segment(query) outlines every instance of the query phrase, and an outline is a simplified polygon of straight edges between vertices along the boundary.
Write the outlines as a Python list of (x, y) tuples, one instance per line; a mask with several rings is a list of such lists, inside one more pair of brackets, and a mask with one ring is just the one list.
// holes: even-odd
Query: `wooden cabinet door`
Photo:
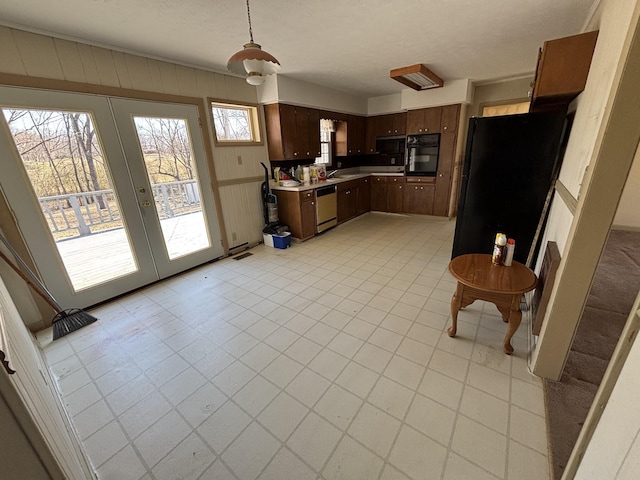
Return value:
[(345, 182), (347, 183), (338, 184), (337, 193), (338, 196), (337, 201), (338, 202), (337, 209), (337, 219), (338, 223), (344, 222), (356, 216), (357, 208), (357, 198), (355, 182)]
[(363, 154), (365, 149), (364, 147), (365, 125), (365, 121), (364, 117), (353, 115), (349, 115), (347, 123), (347, 154), (352, 155)]
[(370, 178), (364, 178), (358, 181), (357, 200), (357, 209), (356, 214), (360, 215), (370, 211), (371, 209), (371, 187)]
[(424, 118), (423, 108), (418, 110), (410, 110), (407, 112), (406, 131), (407, 134), (414, 134), (421, 133), (421, 129), (423, 128)]
[(453, 168), (455, 157), (455, 146), (457, 135), (455, 132), (447, 132), (441, 134), (438, 158), (438, 166), (437, 170), (438, 174), (450, 174)]
[(404, 185), (403, 202), (403, 208), (405, 213), (409, 213), (427, 215), (433, 214), (433, 207), (435, 187), (433, 184), (414, 184), (408, 183)]
[(442, 107), (433, 107), (430, 108), (407, 111), (407, 134), (436, 133), (440, 131), (441, 117)]
[(284, 159), (293, 159), (297, 158), (299, 152), (297, 135), (296, 131), (297, 127), (296, 116), (296, 107), (284, 104), (279, 104), (280, 122), (280, 128), (282, 136), (282, 147)]
[(433, 202), (433, 215), (440, 216), (448, 216), (448, 212), (450, 200), (451, 182), (451, 178), (450, 174), (437, 174), (435, 186), (435, 194)]
[(371, 194), (371, 200), (370, 205), (371, 211), (376, 211), (387, 212), (387, 192), (386, 177), (380, 176), (372, 176), (371, 179), (371, 184), (370, 188)]
[(593, 31), (544, 42), (543, 48), (540, 55), (536, 72), (532, 97), (532, 110), (535, 110), (536, 105), (543, 104), (546, 96), (551, 103), (561, 97), (567, 104), (584, 89), (597, 39), (598, 31)]
[(393, 129), (394, 135), (406, 135), (407, 113), (405, 112), (393, 114)]
[(289, 226), (292, 236), (296, 238), (304, 238), (303, 233), (302, 221), (300, 211), (300, 207), (301, 203), (297, 192), (288, 191), (274, 190), (273, 192), (276, 196), (278, 200), (278, 215), (280, 224)]
[(459, 119), (460, 105), (458, 104), (442, 106), (441, 122), (440, 129), (441, 133), (450, 132), (456, 132), (458, 129)]
[(425, 109), (424, 113), (423, 130), (421, 133), (435, 133), (440, 132), (442, 107), (433, 107)]
[(316, 215), (316, 207), (315, 200), (305, 200), (300, 203), (301, 222), (302, 238), (307, 238), (315, 235), (317, 226)]
[(370, 117), (367, 117), (365, 121), (365, 153), (372, 154), (376, 153), (376, 140), (378, 136), (380, 120), (380, 116), (374, 116)]
[(307, 108), (308, 133), (308, 148), (309, 154), (308, 158), (314, 158), (319, 157), (321, 153), (320, 138), (320, 115), (319, 110), (312, 108)]
[(396, 185), (387, 185), (387, 204), (388, 212), (395, 213), (403, 213), (403, 189), (404, 185), (400, 184)]

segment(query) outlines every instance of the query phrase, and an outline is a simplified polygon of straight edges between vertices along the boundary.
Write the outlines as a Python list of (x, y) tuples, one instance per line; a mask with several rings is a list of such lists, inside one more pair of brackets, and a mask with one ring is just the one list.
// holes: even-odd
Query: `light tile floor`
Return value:
[(526, 362), (527, 338), (524, 322), (514, 338), (515, 355), (506, 357), (500, 349), (506, 328), (493, 305), (478, 301), (461, 312), (457, 339), (446, 335), (455, 283), (447, 269), (455, 222), (433, 217), (388, 215), (371, 213), (284, 251), (257, 245), (243, 260), (224, 259), (152, 286), (91, 311), (100, 320), (52, 343), (39, 336), (77, 431), (100, 478), (117, 480), (208, 479), (270, 480), (341, 479), (548, 480), (549, 474), (541, 381), (528, 372)]

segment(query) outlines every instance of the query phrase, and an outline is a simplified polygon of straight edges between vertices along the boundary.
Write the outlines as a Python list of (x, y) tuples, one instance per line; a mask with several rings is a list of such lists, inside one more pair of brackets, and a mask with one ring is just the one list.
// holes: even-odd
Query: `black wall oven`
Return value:
[(438, 165), (440, 134), (435, 132), (434, 134), (411, 135), (407, 136), (405, 171), (405, 174), (412, 176), (436, 176)]

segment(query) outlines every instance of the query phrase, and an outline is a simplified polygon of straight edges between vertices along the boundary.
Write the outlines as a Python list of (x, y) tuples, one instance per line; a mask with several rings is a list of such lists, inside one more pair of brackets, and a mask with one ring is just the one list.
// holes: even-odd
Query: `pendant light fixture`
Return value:
[(255, 86), (260, 85), (264, 82), (265, 76), (276, 73), (280, 68), (280, 64), (277, 59), (267, 52), (262, 50), (260, 45), (254, 42), (250, 15), (249, 0), (246, 0), (250, 39), (249, 43), (244, 44), (244, 48), (236, 53), (228, 60), (227, 67), (230, 71), (239, 75), (245, 76), (248, 83)]

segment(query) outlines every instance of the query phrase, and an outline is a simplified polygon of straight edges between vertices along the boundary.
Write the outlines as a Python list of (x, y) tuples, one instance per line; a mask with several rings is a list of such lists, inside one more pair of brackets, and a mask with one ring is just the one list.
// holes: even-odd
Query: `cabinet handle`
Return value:
[(423, 190), (425, 188), (421, 186), (420, 189)]
[(444, 125), (443, 130), (447, 130), (447, 128), (449, 127), (445, 126)]
[(315, 205), (315, 201), (314, 203), (312, 200), (311, 205)]

